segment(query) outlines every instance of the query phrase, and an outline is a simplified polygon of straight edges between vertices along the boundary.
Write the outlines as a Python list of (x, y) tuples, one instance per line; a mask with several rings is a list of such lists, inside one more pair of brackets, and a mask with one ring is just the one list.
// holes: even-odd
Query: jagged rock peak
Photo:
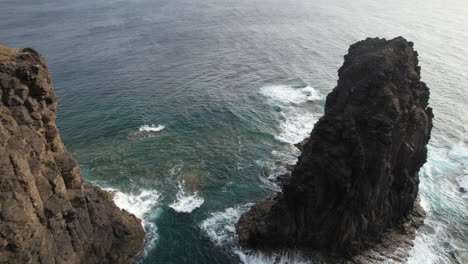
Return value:
[(385, 229), (400, 227), (412, 212), (418, 193), (419, 178), (418, 172), (426, 160), (427, 147), (432, 126), (432, 109), (428, 107), (429, 89), (420, 79), (417, 52), (413, 50), (413, 43), (400, 37), (390, 40), (370, 38), (352, 45), (339, 72), (338, 84), (327, 97), (324, 116), (316, 123), (292, 173), (290, 181), (283, 186), (283, 191), (271, 199), (257, 203), (252, 209), (241, 217), (236, 227), (240, 245), (254, 247), (304, 247), (350, 256), (358, 254), (382, 239)]
[(0, 263), (41, 263), (45, 264), (74, 263), (129, 263), (143, 246), (144, 233), (140, 220), (115, 206), (111, 194), (85, 181), (75, 160), (66, 150), (61, 140), (55, 123), (57, 103), (50, 77), (44, 58), (31, 48), (17, 49), (0, 46)]

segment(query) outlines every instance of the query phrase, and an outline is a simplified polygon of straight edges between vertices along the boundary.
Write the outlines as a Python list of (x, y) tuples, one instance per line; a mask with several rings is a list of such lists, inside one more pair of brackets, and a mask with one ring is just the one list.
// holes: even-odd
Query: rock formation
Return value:
[(305, 144), (291, 177), (275, 197), (258, 203), (242, 216), (236, 226), (239, 242), (242, 246), (259, 247), (304, 247), (351, 256), (360, 253), (382, 239), (385, 230), (401, 227), (413, 210), (418, 193), (418, 172), (425, 162), (432, 124), (432, 109), (428, 107), (429, 89), (420, 79), (417, 52), (413, 50), (413, 44), (400, 37), (389, 41), (377, 38), (361, 41), (351, 46), (339, 73), (338, 84), (327, 97), (324, 116), (318, 121)]
[(85, 181), (82, 177), (76, 161), (66, 150), (61, 140), (55, 123), (57, 102), (52, 86), (50, 76), (44, 59), (32, 48), (16, 49), (0, 46), (0, 263), (41, 263), (45, 264), (74, 263), (129, 263), (142, 247), (144, 239), (144, 233), (140, 220), (115, 206), (111, 194)]

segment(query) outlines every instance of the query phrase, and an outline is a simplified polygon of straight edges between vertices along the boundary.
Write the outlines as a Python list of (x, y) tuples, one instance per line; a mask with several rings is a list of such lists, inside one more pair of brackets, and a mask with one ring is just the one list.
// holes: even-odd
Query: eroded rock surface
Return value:
[(418, 193), (419, 178), (418, 172), (426, 160), (427, 147), (432, 126), (432, 109), (428, 107), (429, 89), (421, 80), (417, 54), (413, 49), (413, 44), (400, 37), (389, 41), (382, 39), (367, 39), (352, 45), (343, 65), (339, 70), (339, 78), (336, 88), (327, 96), (324, 116), (317, 122), (307, 142), (302, 146), (302, 153), (292, 173), (292, 177), (283, 187), (283, 191), (270, 200), (260, 202), (241, 217), (236, 227), (240, 245), (263, 248), (280, 247), (306, 247), (348, 256), (364, 253), (383, 238), (389, 229), (401, 229), (408, 217), (414, 213), (414, 206)]
[(0, 46), (0, 263), (41, 263), (45, 264), (74, 263), (129, 263), (143, 246), (144, 233), (140, 220), (115, 206), (111, 194), (85, 181), (82, 177), (76, 161), (66, 150), (61, 140), (55, 122), (57, 104), (45, 60), (32, 48), (16, 49)]

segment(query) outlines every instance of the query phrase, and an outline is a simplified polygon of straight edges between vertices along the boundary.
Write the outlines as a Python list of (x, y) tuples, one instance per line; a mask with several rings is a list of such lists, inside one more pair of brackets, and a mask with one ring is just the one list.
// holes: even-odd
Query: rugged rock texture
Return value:
[(32, 48), (16, 49), (0, 46), (0, 263), (129, 263), (143, 246), (144, 234), (140, 220), (115, 206), (111, 194), (83, 180), (77, 162), (66, 150), (61, 140), (55, 122), (57, 104), (45, 60)]
[(414, 245), (414, 240), (416, 236), (416, 230), (423, 224), (426, 213), (419, 203), (419, 199), (418, 198), (414, 204), (414, 208), (411, 212), (407, 220), (401, 225), (399, 225), (385, 231), (382, 236), (382, 240), (378, 243), (374, 244), (351, 258), (350, 259), (352, 263), (358, 264), (381, 263), (406, 263), (412, 252), (411, 250)]
[(432, 109), (428, 107), (429, 90), (421, 80), (417, 54), (413, 49), (413, 44), (400, 37), (389, 41), (382, 39), (367, 39), (351, 46), (339, 73), (338, 84), (327, 97), (324, 116), (317, 122), (292, 173), (292, 177), (283, 187), (283, 191), (270, 200), (257, 203), (252, 209), (241, 217), (236, 227), (240, 244), (244, 246), (261, 247), (305, 247), (334, 252), (348, 257), (362, 252), (382, 239), (385, 229), (400, 228), (411, 213), (418, 193), (418, 172), (426, 160), (426, 145), (429, 141), (432, 124)]

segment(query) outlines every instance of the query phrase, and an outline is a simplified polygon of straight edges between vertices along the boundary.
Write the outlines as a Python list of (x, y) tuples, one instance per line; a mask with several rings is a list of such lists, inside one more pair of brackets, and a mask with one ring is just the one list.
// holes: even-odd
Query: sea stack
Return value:
[(305, 144), (290, 179), (273, 199), (259, 202), (243, 215), (236, 226), (239, 242), (243, 246), (262, 248), (281, 247), (305, 247), (327, 252), (333, 252), (347, 257), (362, 253), (366, 249), (381, 241), (385, 231), (401, 227), (413, 212), (418, 193), (419, 178), (418, 172), (426, 160), (428, 143), (432, 127), (432, 109), (428, 107), (429, 89), (420, 79), (420, 70), (417, 52), (413, 50), (413, 43), (400, 37), (390, 40), (370, 38), (351, 45), (342, 66), (338, 72), (339, 78), (336, 86), (326, 99), (324, 115), (316, 124)]
[(61, 140), (55, 123), (57, 101), (53, 90), (49, 72), (43, 57), (31, 48), (17, 49), (0, 46), (0, 263), (41, 263), (45, 264), (102, 263), (129, 263), (142, 248), (145, 234), (139, 219), (125, 211), (121, 210), (113, 202), (111, 194), (83, 180), (77, 161), (66, 150)]

